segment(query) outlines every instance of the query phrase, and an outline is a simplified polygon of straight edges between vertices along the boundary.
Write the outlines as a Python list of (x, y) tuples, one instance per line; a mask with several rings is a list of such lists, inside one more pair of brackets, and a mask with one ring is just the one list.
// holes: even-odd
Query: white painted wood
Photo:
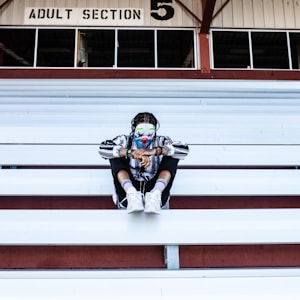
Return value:
[[(190, 151), (187, 157), (179, 162), (179, 166), (185, 167), (194, 166), (220, 166), (218, 167), (227, 166), (278, 166), (291, 166), (295, 167), (300, 166), (300, 145), (272, 145), (268, 146), (262, 145), (189, 145)], [(102, 159), (98, 153), (99, 144), (85, 145), (50, 144), (44, 145), (39, 144), (31, 145), (17, 144), (15, 145), (0, 145), (0, 166), (109, 166), (109, 161)]]
[[(283, 124), (278, 124), (278, 128), (266, 128), (258, 127), (250, 128), (238, 127), (238, 125), (229, 127), (224, 124), (216, 124), (206, 127), (196, 126), (184, 127), (165, 126), (158, 132), (162, 135), (169, 135), (175, 141), (181, 141), (190, 144), (203, 145), (247, 145), (251, 144), (266, 145), (299, 145), (300, 138), (299, 121), (296, 125), (288, 124), (289, 128), (285, 128)], [(107, 139), (111, 139), (121, 133), (129, 133), (129, 130), (120, 131), (120, 127), (116, 128), (111, 127), (109, 131), (103, 127), (85, 127), (75, 126), (71, 128), (66, 126), (56, 127), (15, 127), (0, 128), (0, 139), (5, 144), (80, 144), (96, 144)], [(188, 131), (195, 134), (187, 136)], [(129, 127), (126, 123), (126, 129)]]
[[(84, 8), (131, 8), (140, 8), (144, 9), (145, 15), (145, 22), (144, 26), (173, 27), (188, 27), (197, 25), (194, 19), (190, 16), (187, 18), (182, 18), (183, 10), (182, 6), (176, 5), (175, 0), (171, 5), (176, 9), (174, 17), (170, 20), (162, 22), (155, 19), (151, 17), (150, 12), (150, 1), (139, 1), (137, 4), (136, 1), (114, 0), (107, 1), (107, 0), (90, 1), (86, 0), (74, 1), (58, 1), (59, 2), (67, 2), (62, 4), (56, 4), (57, 1), (49, 0), (40, 1), (22, 0), (14, 0), (15, 5), (12, 5), (2, 12), (3, 16), (0, 20), (0, 25), (24, 25), (24, 11), (25, 7), (39, 7), (43, 8), (52, 7), (68, 7), (75, 8), (79, 7)], [(199, 0), (188, 0), (193, 3)], [(193, 10), (193, 5), (191, 5), (190, 9)], [(195, 11), (193, 12), (197, 14), (199, 12)], [(72, 24), (75, 26), (78, 24)], [(51, 26), (51, 23), (48, 24)], [(17, 9), (15, 9), (17, 5)]]
[(275, 24), (274, 8), (273, 1), (274, 0), (263, 0), (264, 19), (265, 27), (266, 28), (274, 28)]
[(299, 9), (299, 2), (284, 0), (283, 0), (284, 10), (283, 9), (285, 16), (285, 24), (286, 28), (297, 28), (296, 21), (297, 23), (297, 19), (295, 19), (297, 10)]
[[(199, 169), (187, 170), (179, 169), (171, 193), (173, 195), (237, 195), (258, 195), (262, 196), (275, 195), (300, 195), (300, 171), (296, 169), (271, 170), (251, 169)], [(111, 195), (113, 190), (113, 186), (111, 173), (110, 169), (5, 169), (0, 169), (0, 195), (72, 195), (76, 196), (87, 195)]]
[(299, 85), (295, 82), (281, 82), (239, 81), (164, 80), (59, 80), (0, 80), (1, 93), (0, 98), (0, 107), (2, 114), (0, 121), (0, 143), (26, 144), (30, 143), (79, 144), (96, 144), (105, 139), (113, 137), (121, 133), (128, 133), (131, 118), (140, 111), (150, 110), (157, 116), (161, 123), (160, 134), (170, 135), (174, 140), (181, 140), (193, 144), (298, 144), (300, 139), (298, 116), (300, 112), (300, 105), (298, 100), (300, 96)]
[[(284, 2), (283, 0), (273, 0), (274, 12), (274, 16), (275, 28), (285, 28), (290, 27), (286, 25), (289, 24), (290, 24), (291, 19), (289, 15), (287, 20), (284, 7), (283, 1)], [(294, 20), (291, 21), (294, 22)]]
[(299, 268), (292, 269), (288, 268), (272, 269), (240, 269), (181, 270), (177, 271), (158, 270), (112, 271), (13, 271), (0, 271), (0, 286), (2, 299), (16, 299), (20, 300), (35, 299), (49, 300), (74, 299), (79, 300), (104, 298), (109, 299), (122, 299), (126, 298), (135, 299), (183, 299), (207, 299), (212, 300), (221, 299), (246, 300), (263, 298), (269, 300), (285, 299), (290, 300), (298, 300), (300, 291), (300, 281)]
[(275, 244), (300, 244), (300, 209), (247, 209), (217, 210), (163, 210), (160, 215), (150, 215), (142, 213), (128, 214), (123, 210), (0, 210), (0, 245), (192, 245)]

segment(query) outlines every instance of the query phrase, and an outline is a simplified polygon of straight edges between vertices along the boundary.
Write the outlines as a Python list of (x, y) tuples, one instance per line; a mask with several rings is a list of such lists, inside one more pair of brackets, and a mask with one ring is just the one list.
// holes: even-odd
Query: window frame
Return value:
[[(128, 70), (132, 69), (147, 70), (196, 70), (199, 66), (199, 59), (197, 53), (199, 52), (198, 41), (198, 36), (196, 32), (196, 28), (178, 28), (174, 27), (170, 28), (136, 27), (85, 27), (63, 26), (56, 27), (46, 26), (0, 26), (1, 29), (34, 29), (35, 31), (34, 51), (33, 58), (34, 56), (33, 66), (28, 67), (8, 66), (0, 66), (0, 69), (18, 68), (37, 69), (79, 69), (83, 67), (77, 66), (78, 56), (77, 47), (78, 49), (78, 32), (81, 30), (114, 30), (115, 32), (114, 64), (112, 67), (86, 67), (86, 69), (113, 69)], [(59, 67), (39, 66), (37, 65), (38, 51), (38, 38), (40, 29), (54, 29), (52, 30), (70, 29), (74, 30), (74, 35), (75, 40), (74, 47), (74, 62), (72, 67)], [(118, 34), (119, 30), (152, 30), (154, 35), (154, 67), (118, 67), (117, 63), (118, 61)], [(160, 30), (185, 31), (191, 31), (193, 38), (193, 43), (194, 67), (158, 67), (158, 50), (157, 31)]]
[[(210, 32), (210, 40), (209, 42), (211, 51), (210, 60), (210, 64), (212, 69), (219, 70), (237, 70), (235, 69), (244, 70), (277, 70), (281, 71), (285, 70), (292, 71), (299, 71), (300, 67), (297, 69), (293, 68), (292, 59), (292, 51), (291, 47), (290, 34), (295, 34), (295, 33), (300, 35), (300, 30), (282, 30), (276, 29), (272, 30), (262, 29), (241, 29), (213, 28)], [(214, 49), (213, 32), (223, 32), (248, 32), (249, 47), (249, 51), (250, 65), (248, 68), (225, 68), (215, 67), (214, 56)], [(289, 68), (260, 68), (254, 67), (253, 49), (252, 38), (251, 34), (256, 32), (266, 33), (270, 32), (275, 33), (286, 33), (286, 42), (287, 48), (288, 62)]]

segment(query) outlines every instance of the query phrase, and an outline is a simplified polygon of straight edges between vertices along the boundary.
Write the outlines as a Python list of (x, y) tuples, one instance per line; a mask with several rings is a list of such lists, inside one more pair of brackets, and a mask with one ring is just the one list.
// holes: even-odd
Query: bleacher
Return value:
[[(262, 295), (267, 299), (298, 299), (300, 291), (300, 175), (298, 167), (300, 160), (300, 87), (296, 81), (182, 80), (113, 80), (1, 79), (0, 87), (0, 295), (8, 299), (88, 299), (103, 297), (118, 298), (122, 297), (141, 298), (175, 297), (214, 299), (248, 299)], [(101, 141), (129, 131), (131, 118), (140, 111), (152, 111), (161, 123), (159, 133), (190, 144), (190, 153), (186, 159), (180, 162), (169, 205), (159, 216), (140, 214), (127, 215), (125, 211), (115, 209), (110, 196), (113, 188), (109, 164), (98, 155), (98, 146)]]

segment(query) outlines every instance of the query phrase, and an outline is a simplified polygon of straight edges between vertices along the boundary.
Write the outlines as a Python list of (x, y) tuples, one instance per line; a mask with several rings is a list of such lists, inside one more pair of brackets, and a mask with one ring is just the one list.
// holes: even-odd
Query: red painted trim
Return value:
[(104, 246), (100, 247), (96, 246), (38, 246), (4, 246), (0, 248), (0, 269), (94, 269), (127, 268), (135, 269), (138, 268), (165, 268), (164, 259), (164, 250), (163, 246), (150, 246), (146, 247), (130, 246), (120, 246), (116, 247), (108, 246)]
[(207, 34), (201, 34), (199, 35), (200, 47), (200, 58), (201, 72), (204, 73), (209, 73), (211, 72), (210, 67), (210, 57), (209, 44), (209, 40)]
[[(300, 208), (300, 196), (171, 196), (170, 205), (170, 209), (231, 209), (274, 208)], [(116, 209), (111, 197), (112, 196), (0, 196), (0, 209)]]
[[(38, 247), (34, 246), (2, 246), (0, 249), (0, 269), (113, 269), (128, 268), (132, 269), (147, 268), (156, 268), (165, 269), (164, 258), (164, 250), (162, 246), (146, 246), (140, 247), (134, 246), (101, 246), (42, 246)], [(300, 267), (300, 245), (233, 245), (229, 246), (215, 245), (206, 245), (204, 246), (180, 246), (180, 264), (181, 268), (198, 268), (221, 267)]]
[(209, 245), (207, 246), (180, 246), (180, 262), (182, 268), (200, 268), (223, 267), (300, 267), (300, 245), (252, 245), (230, 246), (213, 246)]
[(88, 69), (0, 69), (0, 78), (5, 78), (16, 79), (20, 78), (24, 79), (28, 78), (37, 79), (219, 79), (264, 80), (300, 80), (300, 71), (298, 70), (291, 71), (287, 70), (282, 71), (266, 70), (213, 70), (209, 73), (205, 73), (200, 70), (116, 70), (108, 69), (104, 70)]

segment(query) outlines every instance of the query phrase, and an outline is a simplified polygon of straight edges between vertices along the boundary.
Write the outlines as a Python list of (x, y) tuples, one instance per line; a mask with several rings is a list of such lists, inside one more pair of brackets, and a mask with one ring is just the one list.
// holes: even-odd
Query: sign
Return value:
[(25, 7), (24, 24), (27, 25), (56, 25), (89, 26), (140, 26), (144, 25), (144, 9), (138, 8), (65, 8), (49, 7), (45, 8), (37, 7)]

